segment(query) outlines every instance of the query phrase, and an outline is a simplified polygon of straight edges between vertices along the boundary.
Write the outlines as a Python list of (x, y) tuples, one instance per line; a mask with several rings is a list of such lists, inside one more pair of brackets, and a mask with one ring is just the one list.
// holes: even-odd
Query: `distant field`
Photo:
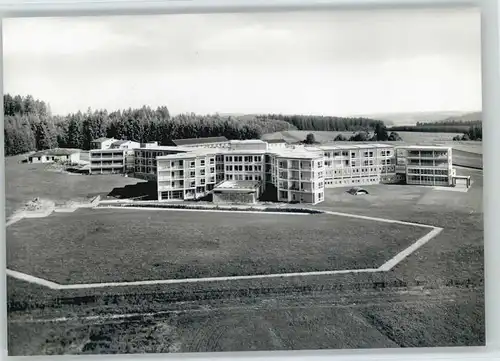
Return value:
[(62, 283), (87, 283), (157, 279), (216, 277), (279, 273), (370, 268), (376, 268), (430, 231), (419, 227), (385, 223), (328, 215), (293, 216), (289, 215), (229, 214), (198, 212), (123, 210), (81, 210), (71, 214), (56, 214), (46, 218), (23, 220), (9, 227), (7, 232), (8, 268)]
[(62, 173), (53, 168), (48, 164), (36, 164), (18, 163), (24, 158), (20, 156), (14, 157), (6, 157), (5, 162), (6, 204), (6, 216), (9, 217), (18, 208), (22, 206), (28, 201), (36, 197), (49, 199), (58, 202), (63, 202), (71, 200), (80, 200), (97, 195), (110, 193), (113, 188), (141, 182), (141, 180), (123, 177), (118, 175), (82, 175)]
[[(396, 145), (433, 144), (452, 146), (454, 150), (453, 161), (455, 165), (478, 168), (482, 168), (482, 142), (476, 142), (452, 141), (452, 138), (457, 134), (447, 133), (407, 132), (399, 132), (403, 140), (402, 142), (389, 142), (387, 143)], [(266, 139), (284, 139), (289, 142), (295, 142), (304, 140), (307, 134), (313, 133), (317, 142), (324, 143), (332, 142), (338, 134), (342, 134), (347, 137), (351, 136), (354, 132), (300, 131), (286, 131), (266, 134), (261, 138)], [(357, 144), (355, 143), (347, 142), (342, 144)]]
[[(348, 138), (357, 132), (345, 132), (311, 131), (283, 131), (285, 132), (270, 133), (263, 135), (262, 139), (279, 139), (281, 138), (291, 142), (301, 141), (305, 139), (307, 134), (313, 133), (317, 142), (326, 142), (333, 141), (338, 134), (342, 134)], [(454, 136), (459, 135), (452, 133), (438, 133), (416, 132), (398, 132), (402, 138), (404, 142), (413, 143), (438, 142), (449, 141), (451, 142)]]

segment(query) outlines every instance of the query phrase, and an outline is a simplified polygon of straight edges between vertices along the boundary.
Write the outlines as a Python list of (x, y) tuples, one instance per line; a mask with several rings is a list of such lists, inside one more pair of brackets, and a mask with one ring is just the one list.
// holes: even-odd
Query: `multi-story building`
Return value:
[[(101, 148), (90, 149), (90, 163), (89, 174), (105, 174), (126, 173), (130, 173), (134, 171), (134, 149), (140, 147), (140, 143), (126, 140), (119, 140), (102, 138), (92, 142), (92, 144), (99, 144), (103, 147)], [(108, 142), (111, 140), (114, 142)]]
[(138, 178), (150, 181), (157, 181), (157, 158), (170, 154), (185, 153), (193, 150), (195, 148), (188, 148), (173, 146), (158, 146), (156, 142), (152, 143), (142, 144), (140, 148), (134, 149), (134, 176)]
[(90, 155), (90, 163), (89, 174), (111, 174), (126, 173), (126, 150), (122, 149), (93, 149), (89, 151)]
[[(332, 187), (358, 186), (371, 184), (404, 182), (415, 185), (452, 186), (456, 175), (452, 165), (452, 151), (450, 147), (427, 146), (396, 146), (385, 144), (340, 144), (315, 146), (289, 145), (285, 143), (256, 140), (230, 141), (218, 143), (211, 141), (206, 142), (196, 141), (204, 146), (160, 146), (155, 142), (143, 144), (133, 150), (134, 177), (157, 182), (158, 200), (181, 200), (200, 199), (215, 190), (228, 199), (252, 199), (266, 191), (276, 192), (277, 201), (315, 204), (324, 200), (324, 189)], [(128, 167), (127, 154), (131, 149), (91, 150), (91, 173), (113, 173), (126, 172)], [(217, 146), (206, 146), (206, 144), (220, 144)]]
[(157, 182), (158, 200), (187, 200), (199, 198), (208, 194), (215, 186), (219, 182), (223, 180), (221, 172), (217, 173), (216, 164), (216, 159), (222, 160), (217, 157), (222, 150), (220, 149), (192, 149), (190, 152), (174, 153), (157, 157)]
[[(229, 148), (198, 149), (186, 152), (157, 157), (157, 164), (158, 200), (196, 199), (205, 196), (219, 184), (225, 181), (242, 182), (257, 182), (261, 193), (270, 182), (276, 189), (278, 200), (289, 202), (318, 203), (324, 199), (324, 174), (322, 153), (319, 149), (315, 152), (310, 150), (300, 149), (283, 149), (269, 152), (267, 143), (259, 140), (250, 140), (246, 141), (234, 141), (230, 142)], [(268, 173), (275, 175), (266, 182), (266, 158), (271, 168)], [(233, 190), (240, 192), (242, 190), (234, 185)]]
[(397, 148), (397, 170), (399, 174), (404, 174), (405, 178), (406, 184), (415, 185), (450, 186), (454, 184), (454, 178), (456, 175), (456, 171), (452, 166), (452, 148), (440, 146), (406, 146)]
[(325, 163), (325, 179), (326, 187), (331, 187), (355, 185), (363, 185), (383, 183), (394, 183), (397, 181), (396, 174), (396, 159), (394, 146), (383, 144), (358, 144), (356, 145), (325, 145), (319, 147), (324, 151)]
[(266, 170), (267, 174), (266, 179), (270, 179), (272, 184), (277, 188), (277, 201), (315, 204), (324, 201), (325, 176), (324, 157), (321, 149), (317, 148), (291, 148), (273, 150), (266, 158)]

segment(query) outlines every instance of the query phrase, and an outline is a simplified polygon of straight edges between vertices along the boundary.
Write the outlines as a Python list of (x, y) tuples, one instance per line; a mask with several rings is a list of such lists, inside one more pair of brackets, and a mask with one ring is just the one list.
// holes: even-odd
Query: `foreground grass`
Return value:
[(310, 296), (299, 295), (286, 297), (246, 298), (230, 301), (189, 304), (184, 302), (176, 309), (170, 306), (170, 310), (158, 309), (146, 315), (128, 316), (124, 318), (83, 320), (78, 318), (61, 323), (27, 323), (10, 323), (9, 328), (10, 354), (76, 354), (233, 351), (403, 347), (459, 346), (484, 345), (484, 299), (481, 292), (447, 288), (433, 291), (400, 291), (396, 290), (323, 293)]
[(95, 209), (97, 210), (80, 210), (71, 214), (56, 214), (46, 218), (23, 220), (9, 227), (7, 231), (7, 263), (9, 268), (64, 284), (182, 278), (217, 277), (262, 274), (372, 268), (378, 267), (427, 233), (428, 229), (413, 226), (385, 223), (328, 215), (298, 215), (226, 214), (207, 212), (184, 212), (176, 211)]

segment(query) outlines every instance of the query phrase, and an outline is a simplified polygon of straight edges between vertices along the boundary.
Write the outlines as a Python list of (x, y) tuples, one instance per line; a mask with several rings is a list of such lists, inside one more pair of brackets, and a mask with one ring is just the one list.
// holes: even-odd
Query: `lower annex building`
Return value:
[[(278, 201), (316, 204), (324, 200), (324, 189), (332, 187), (358, 186), (382, 183), (403, 183), (417, 185), (450, 186), (454, 184), (455, 171), (452, 167), (452, 147), (430, 146), (396, 146), (388, 144), (341, 144), (312, 146), (296, 145), (288, 145), (283, 142), (269, 142), (258, 140), (230, 141), (219, 146), (202, 146), (202, 137), (197, 142), (197, 146), (159, 146), (156, 142), (143, 144), (133, 150), (134, 166), (128, 170), (132, 176), (157, 183), (158, 201), (198, 199), (209, 194), (231, 194), (235, 197), (243, 197), (243, 194), (253, 194), (252, 199), (256, 200), (260, 194), (272, 189)], [(93, 150), (92, 155), (97, 158), (107, 150)], [(126, 163), (124, 155), (130, 153), (129, 147), (120, 158)]]

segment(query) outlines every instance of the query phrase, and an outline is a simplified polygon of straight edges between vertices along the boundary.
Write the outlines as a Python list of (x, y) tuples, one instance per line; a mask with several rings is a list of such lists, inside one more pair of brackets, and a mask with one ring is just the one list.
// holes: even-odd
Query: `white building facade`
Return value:
[(89, 174), (117, 174), (126, 173), (126, 150), (120, 149), (94, 149), (89, 152), (90, 163)]
[(126, 140), (105, 139), (105, 140), (102, 139), (93, 141), (92, 144), (100, 144), (102, 148), (91, 149), (89, 153), (90, 159), (90, 163), (89, 174), (109, 174), (132, 173), (134, 170), (134, 149), (140, 147), (140, 143)]
[(326, 187), (331, 187), (385, 183), (397, 183), (396, 170), (396, 156), (394, 146), (383, 144), (361, 144), (357, 145), (319, 146), (324, 151), (325, 165), (325, 179)]
[[(140, 144), (140, 148), (130, 149), (128, 145), (136, 148), (137, 144), (128, 144), (126, 149), (114, 148), (90, 151), (91, 173), (116, 173), (133, 172), (134, 177), (157, 183), (158, 201), (177, 200), (194, 200), (206, 196), (224, 182), (236, 182), (232, 187), (243, 192), (249, 184), (258, 184), (258, 195), (268, 190), (275, 191), (276, 199), (281, 202), (316, 204), (323, 201), (325, 197), (325, 188), (357, 186), (384, 183), (404, 183), (412, 185), (453, 186), (456, 174), (452, 166), (452, 151), (451, 147), (425, 146), (395, 146), (388, 144), (342, 144), (311, 146), (298, 145), (292, 146), (277, 142), (272, 145), (266, 141), (256, 140), (245, 140), (241, 141), (229, 141), (220, 146), (212, 147), (210, 141), (201, 146), (159, 146), (155, 143)], [(133, 151), (133, 166), (127, 158)], [(239, 188), (238, 182), (245, 182), (246, 186)]]
[(400, 174), (404, 173), (406, 184), (413, 185), (448, 186), (453, 185), (456, 172), (452, 165), (452, 148), (439, 146), (407, 146), (397, 148), (397, 161), (398, 171)]

